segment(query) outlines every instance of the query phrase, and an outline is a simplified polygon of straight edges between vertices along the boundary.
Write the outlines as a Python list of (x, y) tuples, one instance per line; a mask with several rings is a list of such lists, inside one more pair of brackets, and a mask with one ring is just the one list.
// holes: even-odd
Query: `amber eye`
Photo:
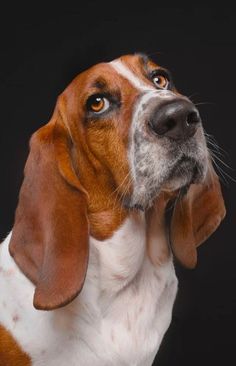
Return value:
[(153, 77), (153, 81), (155, 85), (159, 88), (166, 89), (168, 88), (169, 80), (163, 75), (154, 75)]
[(102, 96), (96, 95), (90, 97), (87, 103), (87, 108), (91, 111), (97, 114), (101, 113), (105, 111), (109, 108), (110, 104), (109, 100), (106, 98)]

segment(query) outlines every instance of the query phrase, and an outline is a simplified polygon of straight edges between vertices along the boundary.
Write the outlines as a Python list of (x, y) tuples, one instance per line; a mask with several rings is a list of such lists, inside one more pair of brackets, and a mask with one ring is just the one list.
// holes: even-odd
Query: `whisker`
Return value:
[(235, 183), (236, 183), (236, 179), (235, 179), (224, 170), (223, 170), (217, 162), (216, 159), (219, 157), (214, 156), (211, 151), (211, 158), (216, 168), (220, 174), (222, 178), (223, 178), (225, 183), (228, 185), (228, 181), (227, 181), (226, 177), (228, 178)]
[(235, 170), (227, 164), (220, 158), (216, 155), (216, 152), (211, 150), (211, 154), (219, 161), (227, 168), (233, 171)]
[(212, 151), (219, 155), (223, 158), (225, 158), (225, 156), (226, 154), (220, 151), (220, 150), (215, 144), (210, 142), (211, 141), (207, 141), (208, 148)]
[[(126, 176), (125, 176), (123, 180), (110, 195), (109, 198), (111, 202), (112, 199), (112, 210), (114, 210), (117, 208), (116, 206), (119, 200), (119, 202), (123, 205), (126, 194), (128, 191), (132, 182), (133, 182), (133, 178), (130, 174), (130, 172), (128, 172)], [(122, 191), (121, 193), (121, 189), (122, 187)]]
[(129, 178), (129, 179), (126, 185), (126, 186), (123, 191), (120, 197), (120, 199), (122, 203), (123, 204), (124, 204), (124, 200), (131, 184), (132, 182), (133, 184), (133, 179), (130, 175)]
[(214, 158), (212, 157), (211, 157), (213, 164), (215, 167), (218, 173), (219, 178), (222, 183), (223, 184), (227, 186), (228, 188), (229, 184), (226, 178), (224, 173), (217, 163), (216, 162)]
[(208, 143), (212, 146), (214, 146), (218, 151), (224, 153), (221, 155), (226, 155), (228, 158), (229, 156), (228, 152), (224, 150), (224, 149), (220, 147), (215, 138), (213, 135), (209, 134), (204, 130), (204, 134)]
[(127, 174), (123, 180), (111, 194), (112, 195), (117, 192), (121, 187), (122, 189), (122, 187), (125, 183), (125, 182), (129, 176), (130, 173), (127, 173)]
[[(219, 171), (219, 177), (222, 178), (224, 183), (228, 186), (229, 184), (227, 179), (229, 179), (234, 182), (236, 183), (236, 179), (229, 174), (228, 173), (223, 167), (232, 171), (234, 171), (234, 169), (228, 164), (224, 161), (225, 157), (229, 158), (229, 154), (224, 149), (220, 147), (216, 140), (214, 136), (208, 133), (204, 130), (204, 134), (206, 139), (207, 144), (209, 153), (218, 173)], [(224, 166), (220, 166), (220, 165), (220, 164)]]
[(192, 102), (192, 98), (195, 96), (199, 95), (200, 94), (197, 92), (194, 93), (186, 97), (188, 97)]
[(211, 102), (198, 102), (193, 104), (196, 106), (203, 105), (214, 105), (217, 103)]

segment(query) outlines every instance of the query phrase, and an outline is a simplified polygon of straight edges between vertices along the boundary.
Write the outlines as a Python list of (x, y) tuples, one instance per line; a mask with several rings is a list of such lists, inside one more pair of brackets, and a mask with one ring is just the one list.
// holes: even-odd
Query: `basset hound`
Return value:
[(191, 101), (177, 91), (167, 70), (157, 65), (144, 55), (136, 54), (122, 57), (111, 62), (98, 64), (78, 75), (59, 97), (51, 120), (33, 134), (13, 229), (0, 247), (0, 366), (151, 366), (164, 335), (171, 321), (172, 308), (176, 296), (177, 286), (173, 257), (189, 269), (195, 267), (197, 259), (196, 247), (206, 240), (216, 229), (225, 215), (225, 209), (218, 178), (213, 168), (207, 147), (199, 112)]

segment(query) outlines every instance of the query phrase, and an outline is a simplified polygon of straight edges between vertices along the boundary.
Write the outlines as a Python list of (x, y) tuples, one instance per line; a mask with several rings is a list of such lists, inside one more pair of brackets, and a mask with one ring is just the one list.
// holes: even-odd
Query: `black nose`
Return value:
[(149, 124), (151, 128), (157, 135), (161, 136), (165, 136), (170, 138), (174, 140), (184, 140), (193, 136), (194, 135), (201, 120), (198, 111), (193, 104), (189, 101), (182, 99), (166, 104), (158, 107), (153, 113), (150, 119)]

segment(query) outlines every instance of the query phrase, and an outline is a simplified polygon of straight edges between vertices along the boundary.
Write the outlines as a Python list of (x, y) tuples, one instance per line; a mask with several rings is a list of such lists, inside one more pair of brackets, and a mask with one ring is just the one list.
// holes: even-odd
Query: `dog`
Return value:
[(218, 177), (212, 165), (199, 113), (195, 105), (175, 88), (169, 71), (157, 65), (142, 53), (120, 57), (111, 62), (96, 65), (78, 75), (58, 98), (51, 120), (33, 134), (12, 231), (0, 246), (0, 366), (7, 366), (76, 366), (151, 366), (170, 322), (178, 285), (173, 262), (174, 258), (187, 268), (195, 268), (197, 260), (196, 247), (205, 241), (216, 229), (225, 215), (225, 208)]

